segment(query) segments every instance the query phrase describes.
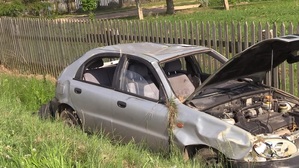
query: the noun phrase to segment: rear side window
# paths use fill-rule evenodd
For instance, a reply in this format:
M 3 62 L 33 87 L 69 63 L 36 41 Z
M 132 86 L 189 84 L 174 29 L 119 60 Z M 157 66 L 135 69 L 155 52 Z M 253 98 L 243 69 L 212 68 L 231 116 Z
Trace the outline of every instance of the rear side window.
M 88 82 L 88 83 L 97 84 L 106 87 L 112 87 L 112 84 L 115 71 L 118 64 L 118 58 L 117 58 L 97 57 L 93 59 L 92 59 L 88 62 L 86 64 L 83 71 L 83 75 L 82 80 Z

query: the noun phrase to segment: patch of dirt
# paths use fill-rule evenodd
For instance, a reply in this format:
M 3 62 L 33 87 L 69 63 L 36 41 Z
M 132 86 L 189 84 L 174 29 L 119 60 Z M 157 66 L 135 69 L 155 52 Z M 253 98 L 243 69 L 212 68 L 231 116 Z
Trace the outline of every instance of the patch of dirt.
M 56 78 L 48 74 L 44 75 L 38 74 L 25 74 L 21 73 L 16 70 L 10 70 L 6 68 L 4 67 L 6 66 L 0 65 L 0 73 L 5 74 L 13 75 L 18 77 L 22 77 L 35 78 L 39 80 L 47 79 L 45 80 L 50 81 L 54 83 L 57 81 Z

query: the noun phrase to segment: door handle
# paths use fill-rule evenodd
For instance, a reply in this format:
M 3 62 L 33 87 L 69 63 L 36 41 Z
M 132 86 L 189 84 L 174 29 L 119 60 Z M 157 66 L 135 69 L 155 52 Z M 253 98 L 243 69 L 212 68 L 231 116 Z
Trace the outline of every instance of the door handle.
M 77 94 L 81 94 L 82 90 L 79 88 L 74 88 L 74 92 Z
M 117 105 L 121 108 L 125 108 L 126 107 L 126 103 L 122 101 L 117 101 Z

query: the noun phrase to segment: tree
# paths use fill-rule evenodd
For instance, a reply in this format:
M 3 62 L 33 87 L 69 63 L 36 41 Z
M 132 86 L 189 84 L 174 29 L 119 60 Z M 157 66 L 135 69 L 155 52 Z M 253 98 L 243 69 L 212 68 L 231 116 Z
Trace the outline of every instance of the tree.
M 139 20 L 143 20 L 143 13 L 141 5 L 141 1 L 139 0 L 135 0 L 137 8 L 137 9 Z
M 122 8 L 123 6 L 123 0 L 119 0 L 119 7 Z
M 228 0 L 223 0 L 224 6 L 226 10 L 229 10 L 229 5 Z
M 173 0 L 166 0 L 167 10 L 166 9 L 166 14 L 174 14 L 175 13 Z

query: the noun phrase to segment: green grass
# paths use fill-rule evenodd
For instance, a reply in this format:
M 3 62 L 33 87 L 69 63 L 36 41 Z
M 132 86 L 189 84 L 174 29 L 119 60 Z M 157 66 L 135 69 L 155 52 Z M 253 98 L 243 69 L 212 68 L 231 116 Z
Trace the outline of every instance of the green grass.
M 44 120 L 40 120 L 34 111 L 37 111 L 41 104 L 46 102 L 53 97 L 54 89 L 54 83 L 43 79 L 37 79 L 33 77 L 16 76 L 11 74 L 6 74 L 0 73 L 0 88 L 1 92 L 0 99 L 0 128 L 0 167 L 22 167 L 26 168 L 39 167 L 47 167 L 51 168 L 64 167 L 74 167 L 78 168 L 83 167 L 91 168 L 106 167 L 134 167 L 138 168 L 143 167 L 193 167 L 194 165 L 190 162 L 184 162 L 180 154 L 170 158 L 165 157 L 165 153 L 154 153 L 143 147 L 130 143 L 126 145 L 116 142 L 111 142 L 111 140 L 100 134 L 88 135 L 79 129 L 71 128 L 65 126 L 58 120 L 53 121 Z
M 199 1 L 197 0 L 174 0 L 174 6 L 179 6 L 188 5 L 199 4 Z M 144 3 L 143 2 L 142 7 L 147 8 L 158 6 L 166 6 L 166 2 L 165 0 L 161 1 L 162 0 L 158 1 L 154 1 L 146 3 Z
M 181 11 L 179 11 L 174 15 L 169 15 L 159 14 L 145 17 L 145 20 L 158 21 L 171 21 L 171 22 L 183 20 L 183 21 L 216 22 L 247 22 L 249 23 L 254 22 L 256 23 L 261 22 L 265 23 L 266 22 L 272 23 L 275 22 L 279 23 L 283 22 L 287 23 L 292 22 L 297 26 L 299 15 L 299 0 L 283 0 L 285 1 L 277 0 L 272 1 L 250 2 L 244 5 L 233 5 L 238 3 L 231 3 L 230 11 L 225 11 L 222 6 L 211 6 L 207 7 L 190 9 Z

